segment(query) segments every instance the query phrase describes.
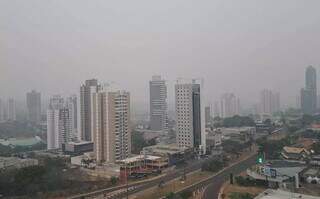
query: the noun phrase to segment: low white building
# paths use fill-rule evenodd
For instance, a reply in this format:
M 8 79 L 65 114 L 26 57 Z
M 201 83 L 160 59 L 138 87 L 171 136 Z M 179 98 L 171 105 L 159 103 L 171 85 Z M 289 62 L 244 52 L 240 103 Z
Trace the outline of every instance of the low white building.
M 268 189 L 256 197 L 254 198 L 257 199 L 286 199 L 290 198 L 295 199 L 295 198 L 300 199 L 320 199 L 320 197 L 313 196 L 309 195 L 307 195 L 296 193 L 289 192 L 278 189 L 279 190 Z
M 15 157 L 0 157 L 0 170 L 7 169 L 19 169 L 32 166 L 37 166 L 38 164 L 38 160 L 36 159 L 23 159 Z

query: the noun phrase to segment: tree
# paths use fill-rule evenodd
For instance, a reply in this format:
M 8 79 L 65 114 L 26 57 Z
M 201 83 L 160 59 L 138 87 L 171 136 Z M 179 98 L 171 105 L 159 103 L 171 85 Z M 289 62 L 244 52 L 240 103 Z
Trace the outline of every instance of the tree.
M 223 121 L 223 126 L 226 127 L 234 127 L 251 126 L 255 126 L 255 123 L 253 119 L 247 116 L 244 116 L 244 117 L 236 115 L 236 116 L 231 117 L 227 118 L 226 117 Z
M 302 126 L 304 127 L 308 126 L 312 124 L 314 120 L 313 116 L 305 114 L 302 116 L 301 122 L 302 120 Z
M 112 176 L 110 180 L 110 181 L 112 185 L 116 185 L 118 181 L 118 178 L 114 176 Z

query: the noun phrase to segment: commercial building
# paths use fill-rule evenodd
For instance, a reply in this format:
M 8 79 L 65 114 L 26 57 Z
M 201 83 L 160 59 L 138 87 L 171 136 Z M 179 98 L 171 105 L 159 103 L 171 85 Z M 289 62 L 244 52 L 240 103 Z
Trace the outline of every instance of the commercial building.
M 309 199 L 320 199 L 320 197 L 313 196 L 309 195 L 306 195 L 298 193 L 293 193 L 290 191 L 286 191 L 278 189 L 278 190 L 273 189 L 269 189 L 260 194 L 254 199 L 286 199 L 290 198 Z
M 220 147 L 222 144 L 222 133 L 221 129 L 209 129 L 207 130 L 206 139 L 207 147 L 214 148 Z
M 307 166 L 303 163 L 299 161 L 290 161 L 280 160 L 277 160 L 273 161 L 269 161 L 263 164 L 256 165 L 249 169 L 247 169 L 247 174 L 253 179 L 266 181 L 269 183 L 269 187 L 275 187 L 273 188 L 281 187 L 285 187 L 286 185 L 287 180 L 291 178 L 296 178 L 303 170 L 307 168 Z
M 164 157 L 168 159 L 168 162 L 169 166 L 175 165 L 176 164 L 182 161 L 186 158 L 187 158 L 188 154 L 189 151 L 184 150 L 179 147 L 175 144 L 164 145 L 162 144 L 152 146 L 144 147 L 142 151 L 141 150 L 141 155 L 150 155 Z
M 262 115 L 271 115 L 276 112 L 280 111 L 280 95 L 278 92 L 274 92 L 270 90 L 266 89 L 265 89 L 261 91 L 260 96 L 260 109 L 259 113 Z
M 226 93 L 222 95 L 220 105 L 220 113 L 222 118 L 226 118 L 235 116 L 240 114 L 240 102 L 239 98 L 238 98 L 232 93 Z
M 202 96 L 203 88 L 203 82 L 200 82 L 193 79 L 191 83 L 187 81 L 182 80 L 178 80 L 175 86 L 176 115 L 176 137 L 177 143 L 180 148 L 192 148 L 200 152 L 205 153 L 206 148 L 205 127 L 205 118 L 203 102 L 204 100 Z
M 26 94 L 26 99 L 28 118 L 29 121 L 35 124 L 40 124 L 41 120 L 41 93 L 34 90 L 31 91 Z
M 92 94 L 92 105 L 91 109 L 92 113 L 91 119 L 92 117 L 92 134 L 94 145 L 94 152 L 98 163 L 106 162 L 110 163 L 127 158 L 131 153 L 131 140 L 130 117 L 130 94 L 125 91 L 108 91 L 107 88 L 101 88 L 101 90 L 97 92 Z
M 65 154 L 75 155 L 79 155 L 83 154 L 87 152 L 92 152 L 93 150 L 93 142 L 83 141 L 79 142 L 69 142 L 62 144 L 62 149 Z
M 168 129 L 168 121 L 167 100 L 167 88 L 165 80 L 161 79 L 161 76 L 153 76 L 151 81 L 149 82 L 150 92 L 150 126 L 151 130 L 158 131 L 167 131 Z
M 316 70 L 314 67 L 310 66 L 306 68 L 305 75 L 305 88 L 301 89 L 301 107 L 304 114 L 312 114 L 316 112 L 317 106 L 317 77 Z
M 256 132 L 256 128 L 254 127 L 235 127 L 231 128 L 222 128 L 220 129 L 222 136 L 222 140 L 228 140 L 228 139 L 239 142 L 240 143 L 244 143 L 249 142 L 249 141 L 254 139 Z
M 23 159 L 15 157 L 0 157 L 0 171 L 3 170 L 15 169 L 19 169 L 27 167 L 34 166 L 38 165 L 38 160 L 34 159 Z
M 164 157 L 148 155 L 139 155 L 137 156 L 131 157 L 117 162 L 120 166 L 120 180 L 123 180 L 122 181 L 128 177 L 132 176 L 134 174 L 141 174 L 146 175 L 151 174 L 156 171 L 160 171 L 168 167 L 168 159 Z
M 92 93 L 96 93 L 98 90 L 99 84 L 98 86 L 98 81 L 95 79 L 85 80 L 85 84 L 81 85 L 80 90 L 80 110 L 81 130 L 81 139 L 85 141 L 91 141 L 92 131 L 91 133 L 92 128 L 91 124 L 92 120 L 91 117 L 92 113 L 91 108 L 91 103 Z
M 72 141 L 75 137 L 72 124 L 73 118 L 72 119 L 73 110 L 68 107 L 64 102 L 64 100 L 61 96 L 57 95 L 53 96 L 50 100 L 49 108 L 47 111 L 47 148 L 48 150 L 61 148 L 63 143 L 66 143 Z

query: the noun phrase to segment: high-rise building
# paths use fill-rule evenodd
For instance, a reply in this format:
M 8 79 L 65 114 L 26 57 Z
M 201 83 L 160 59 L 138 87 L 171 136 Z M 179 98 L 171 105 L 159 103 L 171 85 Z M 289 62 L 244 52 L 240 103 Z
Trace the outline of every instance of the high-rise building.
M 113 163 L 116 161 L 121 160 L 126 158 L 130 156 L 131 150 L 131 140 L 130 117 L 130 96 L 128 92 L 123 91 L 109 92 L 104 88 L 97 92 L 92 94 L 92 128 L 94 147 L 94 152 L 98 163 L 106 162 Z
M 51 98 L 50 101 L 49 107 L 47 111 L 47 149 L 56 149 L 61 148 L 62 144 L 72 141 L 73 141 L 74 137 L 73 132 L 73 119 L 72 117 L 73 111 L 66 103 L 65 105 L 64 99 L 60 96 L 56 95 Z
M 210 106 L 206 106 L 205 109 L 205 123 L 206 125 L 210 125 L 211 121 L 211 107 Z
M 79 140 L 78 135 L 78 105 L 77 96 L 75 95 L 68 97 L 66 101 L 66 106 L 71 112 L 72 123 L 73 135 L 72 134 L 73 139 L 78 140 Z
M 91 103 L 92 93 L 96 93 L 98 90 L 99 84 L 98 86 L 98 81 L 95 79 L 85 80 L 85 84 L 80 87 L 80 110 L 81 130 L 81 139 L 85 141 L 91 141 L 92 139 L 92 135 L 91 128 L 92 130 L 91 124 L 92 120 L 91 119 Z
M 9 98 L 7 102 L 7 115 L 6 113 L 7 120 L 11 121 L 15 121 L 16 119 L 16 104 L 14 99 L 13 98 Z
M 312 91 L 310 89 L 306 89 L 302 88 L 301 91 L 301 101 L 300 99 L 301 104 L 301 108 L 303 113 L 306 114 L 312 115 L 314 112 L 314 110 L 312 106 Z
M 314 67 L 310 66 L 306 68 L 305 77 L 305 88 L 301 90 L 301 104 L 302 112 L 305 114 L 312 114 L 316 112 L 317 106 L 317 79 L 316 70 Z
M 260 96 L 260 114 L 266 114 L 271 115 L 276 112 L 280 111 L 280 95 L 278 92 L 274 92 L 270 90 L 266 89 L 265 89 L 261 91 Z
M 2 99 L 0 97 L 0 122 L 4 121 L 5 119 L 5 112 L 4 103 Z
M 221 100 L 221 108 L 220 113 L 221 111 L 221 117 L 224 118 L 232 117 L 240 114 L 240 102 L 239 98 L 238 98 L 232 93 L 226 93 L 222 95 Z
M 27 93 L 26 96 L 27 111 L 28 115 L 28 120 L 36 124 L 40 124 L 41 120 L 41 93 L 34 90 L 31 90 L 33 91 Z
M 193 148 L 205 153 L 206 148 L 205 141 L 205 118 L 203 102 L 203 97 L 201 96 L 203 91 L 203 83 L 193 80 L 192 83 L 183 81 L 179 79 L 175 87 L 176 113 L 177 133 L 176 137 L 178 146 L 181 148 Z
M 153 76 L 151 81 L 149 82 L 150 90 L 150 127 L 152 130 L 159 131 L 167 131 L 168 129 L 168 122 L 167 101 L 167 88 L 165 80 L 161 79 L 161 77 L 159 76 Z

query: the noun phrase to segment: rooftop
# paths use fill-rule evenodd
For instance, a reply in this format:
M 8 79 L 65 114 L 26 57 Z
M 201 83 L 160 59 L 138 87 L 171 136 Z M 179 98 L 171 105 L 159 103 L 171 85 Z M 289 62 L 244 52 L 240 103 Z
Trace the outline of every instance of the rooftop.
M 269 189 L 267 190 L 256 197 L 255 199 L 286 199 L 290 198 L 295 199 L 320 199 L 320 197 L 313 196 L 301 194 L 288 192 L 287 191 L 279 190 L 275 190 Z
M 299 154 L 303 152 L 304 152 L 308 153 L 306 149 L 304 148 L 295 147 L 291 147 L 285 146 L 284 148 L 283 146 L 283 149 L 286 153 L 290 153 Z
M 139 155 L 132 157 L 122 160 L 118 161 L 121 163 L 123 163 L 127 164 L 143 160 L 146 159 L 144 160 L 149 160 L 153 161 L 156 160 L 161 159 L 161 157 L 148 155 Z

